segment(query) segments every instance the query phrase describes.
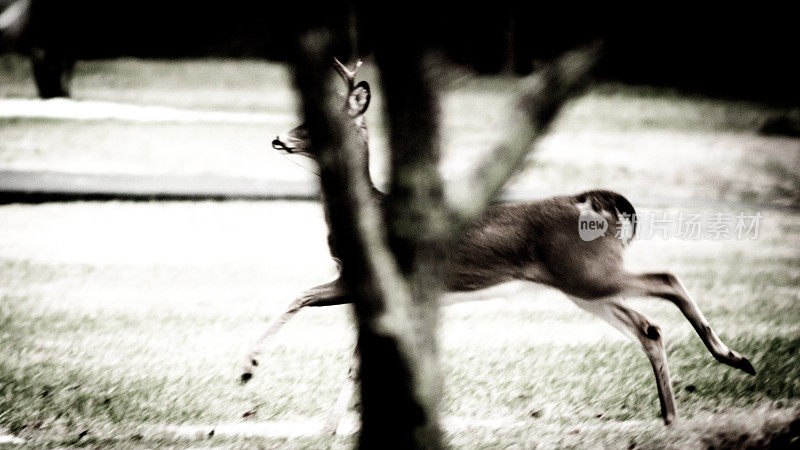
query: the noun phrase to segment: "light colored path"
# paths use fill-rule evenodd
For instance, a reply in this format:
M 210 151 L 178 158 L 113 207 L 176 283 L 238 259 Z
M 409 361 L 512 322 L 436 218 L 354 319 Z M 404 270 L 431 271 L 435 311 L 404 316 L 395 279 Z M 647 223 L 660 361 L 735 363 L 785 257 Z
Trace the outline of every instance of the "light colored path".
M 161 106 L 150 106 L 98 101 L 82 101 L 61 98 L 48 100 L 36 99 L 0 99 L 0 118 L 29 118 L 83 120 L 116 120 L 138 122 L 216 123 L 235 123 L 254 124 L 293 121 L 294 115 L 283 113 L 255 113 L 188 110 Z
M 310 200 L 318 199 L 318 187 L 313 183 L 301 181 L 276 180 L 205 175 L 189 176 L 110 174 L 79 174 L 58 172 L 20 171 L 8 171 L 0 170 L 0 204 L 17 203 L 37 203 L 49 201 L 98 200 L 230 200 L 238 199 L 251 200 L 301 199 Z
M 213 429 L 213 436 L 228 437 L 247 437 L 292 438 L 323 435 L 324 422 L 323 418 L 299 418 L 292 420 L 286 420 L 255 422 L 246 422 L 198 425 L 173 425 L 164 427 L 166 431 L 174 433 L 179 436 L 193 438 L 210 435 Z M 449 416 L 443 419 L 441 424 L 446 431 L 452 433 L 471 428 L 500 429 L 518 428 L 525 426 L 530 422 L 511 417 L 482 418 Z M 336 433 L 341 436 L 347 436 L 356 433 L 360 426 L 357 414 L 350 412 L 340 423 Z
M 19 203 L 37 203 L 55 201 L 100 200 L 319 200 L 319 185 L 314 181 L 275 180 L 260 178 L 205 175 L 153 175 L 70 173 L 65 172 L 0 170 L 0 204 Z M 800 208 L 789 205 L 767 204 L 725 201 L 710 199 L 662 198 L 629 196 L 630 200 L 638 207 L 666 207 L 721 208 L 747 210 L 772 210 L 800 212 Z M 561 194 L 554 192 L 543 192 L 519 189 L 506 192 L 500 199 L 504 202 L 519 202 L 545 198 Z

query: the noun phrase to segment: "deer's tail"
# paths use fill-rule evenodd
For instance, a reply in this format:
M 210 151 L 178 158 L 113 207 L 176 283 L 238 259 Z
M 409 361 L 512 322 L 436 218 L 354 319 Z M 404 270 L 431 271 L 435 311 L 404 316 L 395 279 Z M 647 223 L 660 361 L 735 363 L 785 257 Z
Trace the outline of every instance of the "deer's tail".
M 580 194 L 576 197 L 579 203 L 583 203 L 589 201 L 595 211 L 607 211 L 616 215 L 621 223 L 629 222 L 630 232 L 624 236 L 624 241 L 626 245 L 631 241 L 636 234 L 637 230 L 637 217 L 635 209 L 628 199 L 616 192 L 605 190 L 592 190 Z

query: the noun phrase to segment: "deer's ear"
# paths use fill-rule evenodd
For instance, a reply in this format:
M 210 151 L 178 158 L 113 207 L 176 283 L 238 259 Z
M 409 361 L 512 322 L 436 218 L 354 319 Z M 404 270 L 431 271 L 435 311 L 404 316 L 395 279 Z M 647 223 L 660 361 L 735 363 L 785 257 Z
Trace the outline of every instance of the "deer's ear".
M 369 105 L 371 96 L 369 84 L 365 81 L 360 81 L 353 89 L 350 93 L 347 100 L 348 111 L 351 116 L 357 116 L 363 114 L 367 109 Z

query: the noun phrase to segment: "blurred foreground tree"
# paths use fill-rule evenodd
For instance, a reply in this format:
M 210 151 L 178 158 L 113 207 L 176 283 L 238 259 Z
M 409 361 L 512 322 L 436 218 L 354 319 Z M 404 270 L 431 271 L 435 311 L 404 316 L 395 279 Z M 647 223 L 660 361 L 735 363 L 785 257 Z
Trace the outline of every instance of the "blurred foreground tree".
M 446 253 L 465 230 L 481 216 L 547 128 L 562 104 L 582 86 L 596 59 L 597 47 L 568 54 L 522 82 L 520 99 L 510 115 L 508 139 L 498 145 L 476 171 L 461 202 L 448 201 L 438 167 L 440 158 L 439 107 L 435 78 L 436 47 L 424 32 L 410 32 L 402 11 L 385 21 L 386 12 L 361 8 L 357 22 L 374 24 L 369 29 L 381 78 L 390 135 L 390 166 L 389 193 L 376 196 L 368 173 L 366 143 L 356 137 L 330 83 L 331 63 L 344 37 L 321 20 L 298 31 L 298 51 L 293 62 L 295 82 L 301 96 L 302 110 L 319 165 L 324 202 L 332 239 L 332 250 L 342 261 L 342 280 L 354 300 L 359 336 L 362 424 L 359 445 L 363 448 L 439 448 L 443 445 L 436 407 L 442 394 L 437 345 L 438 297 L 442 290 L 442 270 Z

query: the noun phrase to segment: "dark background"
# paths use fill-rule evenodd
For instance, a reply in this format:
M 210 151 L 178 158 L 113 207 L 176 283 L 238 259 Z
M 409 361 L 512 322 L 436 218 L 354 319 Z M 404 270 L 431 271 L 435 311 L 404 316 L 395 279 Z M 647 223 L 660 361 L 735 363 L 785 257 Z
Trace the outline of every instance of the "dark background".
M 33 0 L 29 23 L 15 47 L 22 53 L 36 47 L 73 59 L 88 59 L 127 56 L 170 58 L 208 56 L 249 57 L 287 60 L 293 50 L 295 32 L 322 20 L 338 24 L 343 34 L 353 36 L 351 24 L 358 23 L 359 33 L 355 50 L 348 41 L 339 43 L 342 57 L 368 54 L 371 48 L 370 27 L 380 26 L 382 21 L 371 18 L 386 16 L 386 20 L 408 20 L 407 35 L 397 35 L 397 39 L 426 38 L 454 61 L 470 66 L 482 73 L 513 72 L 526 73 L 535 68 L 537 60 L 546 60 L 567 49 L 600 38 L 606 42 L 606 56 L 597 73 L 601 79 L 637 84 L 672 87 L 691 93 L 793 105 L 800 104 L 797 16 L 788 9 L 728 5 L 724 11 L 672 4 L 622 8 L 575 5 L 556 9 L 494 1 L 476 6 L 452 2 L 409 4 L 407 18 L 382 12 L 380 4 L 336 2 L 256 2 L 234 1 L 215 3 L 180 1 L 165 2 L 149 1 L 130 2 Z

